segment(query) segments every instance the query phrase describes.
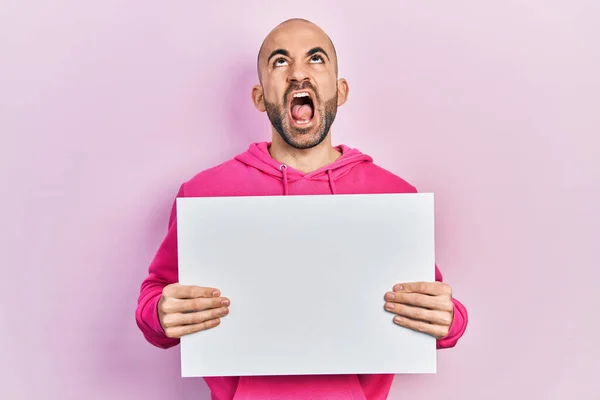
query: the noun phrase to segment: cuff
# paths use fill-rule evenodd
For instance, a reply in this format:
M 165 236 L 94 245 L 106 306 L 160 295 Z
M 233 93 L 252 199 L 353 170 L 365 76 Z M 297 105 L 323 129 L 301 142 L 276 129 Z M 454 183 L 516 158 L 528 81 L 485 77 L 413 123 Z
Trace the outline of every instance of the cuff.
M 466 329 L 468 322 L 468 316 L 466 308 L 457 300 L 453 298 L 454 310 L 454 314 L 452 323 L 451 323 L 449 331 L 446 337 L 437 340 L 437 347 L 438 349 L 454 347 L 458 341 L 463 335 Z
M 161 297 L 160 293 L 151 298 L 145 303 L 140 311 L 140 316 L 138 319 L 138 325 L 141 329 L 145 338 L 152 344 L 163 349 L 169 348 L 179 344 L 180 340 L 178 339 L 167 337 L 160 323 L 158 315 L 158 303 Z

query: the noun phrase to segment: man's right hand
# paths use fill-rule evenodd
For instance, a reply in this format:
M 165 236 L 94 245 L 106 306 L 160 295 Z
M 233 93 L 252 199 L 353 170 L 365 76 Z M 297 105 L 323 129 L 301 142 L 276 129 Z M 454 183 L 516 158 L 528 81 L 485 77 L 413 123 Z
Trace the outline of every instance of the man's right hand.
M 182 285 L 178 283 L 174 283 L 164 287 L 161 298 L 158 303 L 158 313 L 160 322 L 167 337 L 172 338 L 179 338 L 186 335 L 215 327 L 220 324 L 220 318 L 228 314 L 230 302 L 227 298 L 221 297 L 218 289 L 203 287 Z

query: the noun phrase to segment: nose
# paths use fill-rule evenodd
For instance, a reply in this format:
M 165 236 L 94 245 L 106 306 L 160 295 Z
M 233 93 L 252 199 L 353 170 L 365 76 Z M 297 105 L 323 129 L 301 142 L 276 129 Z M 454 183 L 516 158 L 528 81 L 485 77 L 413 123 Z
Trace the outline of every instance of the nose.
M 307 80 L 309 80 L 309 76 L 308 75 L 301 64 L 297 63 L 292 65 L 288 78 L 291 84 L 292 83 L 301 83 Z

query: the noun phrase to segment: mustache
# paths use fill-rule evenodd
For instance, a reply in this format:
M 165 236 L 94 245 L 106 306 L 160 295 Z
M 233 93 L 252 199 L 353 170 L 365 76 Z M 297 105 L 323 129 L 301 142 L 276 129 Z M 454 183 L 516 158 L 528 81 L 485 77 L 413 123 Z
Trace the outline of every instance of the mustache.
M 286 102 L 285 101 L 290 95 L 293 91 L 310 89 L 315 95 L 318 100 L 319 96 L 318 93 L 315 87 L 308 81 L 305 81 L 299 84 L 291 84 L 287 89 L 284 95 L 284 103 Z

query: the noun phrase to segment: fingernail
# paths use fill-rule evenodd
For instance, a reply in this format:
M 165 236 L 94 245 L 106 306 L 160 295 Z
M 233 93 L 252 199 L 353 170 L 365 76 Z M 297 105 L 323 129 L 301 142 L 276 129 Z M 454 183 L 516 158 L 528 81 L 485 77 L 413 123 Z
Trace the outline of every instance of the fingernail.
M 389 310 L 393 310 L 394 309 L 394 305 L 390 303 L 386 303 L 385 306 L 385 308 Z
M 219 290 L 214 290 L 212 293 L 212 294 L 214 297 L 218 297 L 220 294 Z
M 400 317 L 396 317 L 395 316 L 394 321 L 398 323 L 402 322 L 402 319 Z
M 227 306 L 229 305 L 229 300 L 222 300 L 221 303 L 222 305 Z
M 394 295 L 391 293 L 387 293 L 385 297 L 386 300 L 394 300 Z
M 395 291 L 399 291 L 403 290 L 403 286 L 401 285 L 396 285 L 394 288 Z

